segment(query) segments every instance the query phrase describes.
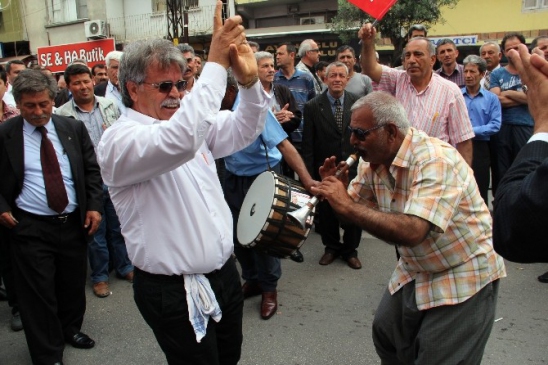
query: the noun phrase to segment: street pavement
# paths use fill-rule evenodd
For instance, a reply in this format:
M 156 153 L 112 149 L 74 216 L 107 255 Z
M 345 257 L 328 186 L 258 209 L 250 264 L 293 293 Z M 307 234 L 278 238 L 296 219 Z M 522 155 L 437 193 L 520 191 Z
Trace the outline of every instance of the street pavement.
M 312 232 L 302 248 L 305 260 L 302 264 L 283 260 L 283 273 L 278 288 L 279 309 L 276 315 L 267 321 L 261 319 L 259 313 L 260 297 L 246 299 L 244 310 L 244 341 L 240 365 L 269 365 L 380 364 L 371 339 L 371 326 L 375 311 L 396 262 L 394 248 L 364 233 L 359 249 L 359 256 L 364 267 L 360 270 L 352 270 L 340 259 L 328 266 L 319 266 L 318 261 L 324 251 L 319 236 Z M 508 278 L 501 280 L 496 318 L 483 360 L 484 365 L 532 365 L 548 363 L 548 284 L 539 283 L 536 277 L 548 270 L 548 264 L 526 265 L 507 263 Z M 63 362 L 67 365 L 142 364 L 165 364 L 165 359 L 154 338 L 153 334 L 140 315 L 133 301 L 131 284 L 113 277 L 110 284 L 113 295 L 103 299 L 96 298 L 88 285 L 87 300 L 88 306 L 82 330 L 98 342 L 92 350 L 80 350 L 67 346 Z M 23 332 L 12 332 L 9 327 L 10 312 L 6 302 L 0 302 L 0 365 L 31 365 Z M 451 341 L 449 333 L 439 341 Z

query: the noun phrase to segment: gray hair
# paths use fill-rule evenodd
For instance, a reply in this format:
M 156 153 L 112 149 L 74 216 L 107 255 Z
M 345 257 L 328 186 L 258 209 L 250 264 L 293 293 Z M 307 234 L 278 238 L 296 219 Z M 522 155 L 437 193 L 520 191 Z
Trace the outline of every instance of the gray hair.
M 108 53 L 105 58 L 105 63 L 107 66 L 108 69 L 110 67 L 110 63 L 112 60 L 120 62 L 123 52 L 119 51 L 112 51 Z
M 452 45 L 453 49 L 457 50 L 457 47 L 453 40 L 452 40 L 448 38 L 443 38 L 445 39 L 440 40 L 436 46 L 436 51 L 437 53 L 437 49 L 442 46 L 445 45 L 449 44 Z
M 498 54 L 499 53 L 501 52 L 500 46 L 497 42 L 491 41 L 487 41 L 489 42 L 485 42 L 480 48 L 480 54 L 481 54 L 483 47 L 487 45 L 491 45 L 494 46 Z
M 298 55 L 301 59 L 302 58 L 307 54 L 305 53 L 311 50 L 312 50 L 312 43 L 315 41 L 312 39 L 307 39 L 303 41 L 302 41 L 299 47 L 298 51 Z
M 256 47 L 257 51 L 261 50 L 260 49 L 260 45 L 256 42 L 252 41 L 248 41 L 248 45 L 251 47 Z
M 477 65 L 479 72 L 482 73 L 486 71 L 487 69 L 487 64 L 485 60 L 480 57 L 476 55 L 468 55 L 463 61 L 463 65 L 465 66 L 468 64 L 473 64 Z
M 410 127 L 410 123 L 407 117 L 407 114 L 403 106 L 395 97 L 388 93 L 380 91 L 374 91 L 356 101 L 351 108 L 351 112 L 366 107 L 370 109 L 376 124 L 374 125 L 385 125 L 392 122 L 402 133 L 407 133 Z
M 232 86 L 233 87 L 237 90 L 238 90 L 238 84 L 236 79 L 233 74 L 233 72 L 231 68 L 228 68 L 227 71 L 227 89 Z
M 160 69 L 166 70 L 174 63 L 178 65 L 183 73 L 186 67 L 186 62 L 181 53 L 170 41 L 161 39 L 151 39 L 153 40 L 136 41 L 126 46 L 122 57 L 120 61 L 119 80 L 123 102 L 126 107 L 132 107 L 133 103 L 127 87 L 127 82 L 133 82 L 139 85 L 144 82 L 148 71 L 153 62 L 157 62 Z
M 259 51 L 254 54 L 257 63 L 261 60 L 265 58 L 269 58 L 270 60 L 274 61 L 274 57 L 272 53 L 263 51 Z
M 21 71 L 13 83 L 13 97 L 18 104 L 21 101 L 23 94 L 31 94 L 40 93 L 44 91 L 48 91 L 48 95 L 52 101 L 55 97 L 58 90 L 57 83 L 54 78 L 41 72 L 40 70 L 30 69 L 26 69 Z
M 176 46 L 178 50 L 182 53 L 190 52 L 194 57 L 195 55 L 195 51 L 193 47 L 188 44 L 180 44 Z
M 348 76 L 349 71 L 347 66 L 343 63 L 339 61 L 336 61 L 329 64 L 326 69 L 326 75 L 328 75 L 330 71 L 333 67 L 344 67 L 345 71 L 346 69 L 346 73 Z
M 430 56 L 436 55 L 436 47 L 428 38 L 422 37 L 415 37 L 411 39 L 410 39 L 408 43 L 414 42 L 420 40 L 427 42 L 427 49 L 429 53 L 429 57 Z M 404 55 L 407 49 L 407 44 L 406 47 L 404 49 Z

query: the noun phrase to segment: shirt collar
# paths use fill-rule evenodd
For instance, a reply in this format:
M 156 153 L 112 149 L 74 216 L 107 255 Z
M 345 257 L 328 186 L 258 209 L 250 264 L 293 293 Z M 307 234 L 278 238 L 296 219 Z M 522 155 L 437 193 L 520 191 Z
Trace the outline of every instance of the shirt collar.
M 327 89 L 326 94 L 331 105 L 334 105 L 335 100 L 337 100 L 329 93 L 329 89 L 328 91 Z M 343 93 L 339 99 L 341 106 L 344 105 L 344 97 L 345 93 L 343 91 Z
M 27 120 L 23 119 L 23 129 L 25 133 L 29 135 L 33 133 L 36 129 L 37 127 L 29 123 Z M 46 125 L 44 125 L 44 126 L 48 132 L 48 134 L 55 128 L 54 124 L 52 122 L 51 116 L 50 119 Z

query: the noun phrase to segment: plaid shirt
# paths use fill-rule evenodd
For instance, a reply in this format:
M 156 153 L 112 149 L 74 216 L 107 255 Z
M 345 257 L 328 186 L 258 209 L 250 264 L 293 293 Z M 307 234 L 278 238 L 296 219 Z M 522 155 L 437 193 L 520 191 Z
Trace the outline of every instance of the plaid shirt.
M 5 103 L 4 101 L 0 100 L 0 101 L 3 105 L 3 113 L 0 117 L 0 123 L 5 121 L 13 117 L 20 115 L 20 110 L 15 107 Z
M 441 67 L 434 72 L 436 73 L 445 79 L 450 81 L 454 83 L 461 88 L 465 86 L 464 66 L 460 64 L 457 64 L 452 74 L 448 75 L 443 71 L 443 67 Z
M 351 183 L 348 190 L 349 194 L 356 202 L 360 202 L 384 212 L 396 212 L 419 217 L 432 223 L 432 228 L 423 242 L 414 247 L 396 246 L 401 257 L 391 278 L 388 286 L 392 295 L 410 281 L 415 280 L 417 307 L 421 310 L 443 305 L 454 305 L 465 301 L 491 282 L 506 275 L 503 259 L 494 251 L 492 243 L 492 220 L 488 209 L 480 195 L 471 169 L 454 148 L 411 127 L 389 169 L 382 165 L 372 165 L 360 160 L 358 175 Z
M 463 96 L 457 85 L 433 73 L 429 84 L 425 90 L 417 92 L 405 70 L 393 69 L 382 65 L 382 76 L 379 83 L 373 83 L 374 89 L 391 93 L 403 104 L 412 126 L 425 132 L 430 136 L 436 137 L 454 146 L 459 143 L 473 138 L 474 134 Z

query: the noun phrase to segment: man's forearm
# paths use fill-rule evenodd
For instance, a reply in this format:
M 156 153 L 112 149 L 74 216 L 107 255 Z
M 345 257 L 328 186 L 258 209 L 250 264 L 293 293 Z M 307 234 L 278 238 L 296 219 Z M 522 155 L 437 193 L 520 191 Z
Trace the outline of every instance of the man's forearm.
M 472 140 L 470 139 L 459 143 L 457 143 L 456 148 L 461 155 L 470 167 L 472 166 L 473 152 L 473 147 Z
M 374 44 L 363 44 L 361 52 L 361 61 L 362 73 L 370 77 L 373 81 L 378 83 L 380 81 L 382 74 L 382 66 L 378 63 L 376 59 L 375 48 Z

